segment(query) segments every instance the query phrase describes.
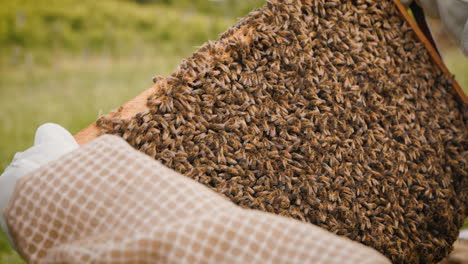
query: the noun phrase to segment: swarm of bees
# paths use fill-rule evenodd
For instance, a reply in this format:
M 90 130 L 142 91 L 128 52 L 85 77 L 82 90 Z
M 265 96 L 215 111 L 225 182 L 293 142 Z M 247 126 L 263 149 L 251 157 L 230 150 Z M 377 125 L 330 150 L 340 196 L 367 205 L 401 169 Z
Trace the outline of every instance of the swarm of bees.
M 257 209 L 302 220 L 375 248 L 397 263 L 435 263 L 447 256 L 468 211 L 468 150 L 467 107 L 458 102 L 450 80 L 431 61 L 427 52 L 390 0 L 271 0 L 262 8 L 255 10 L 222 35 L 218 41 L 206 43 L 191 57 L 184 61 L 173 74 L 166 78 L 154 78 L 160 89 L 147 100 L 148 110 L 126 121 L 106 115 L 97 122 L 102 132 L 119 135 L 136 148 L 182 174 L 208 186 L 243 207 Z

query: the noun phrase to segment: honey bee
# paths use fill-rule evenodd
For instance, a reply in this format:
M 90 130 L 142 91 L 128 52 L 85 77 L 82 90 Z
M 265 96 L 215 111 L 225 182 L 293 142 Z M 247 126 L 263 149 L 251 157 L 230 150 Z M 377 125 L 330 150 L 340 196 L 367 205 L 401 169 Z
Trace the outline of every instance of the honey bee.
M 435 258 L 420 252 L 434 252 L 434 256 L 446 256 L 456 235 L 458 220 L 446 220 L 462 218 L 451 206 L 463 207 L 463 199 L 455 191 L 461 184 L 460 175 L 465 175 L 466 156 L 464 148 L 468 134 L 464 114 L 451 91 L 452 80 L 434 67 L 427 52 L 390 1 L 365 0 L 347 1 L 288 1 L 270 0 L 266 6 L 254 12 L 222 35 L 220 40 L 203 45 L 194 55 L 180 64 L 175 73 L 165 78 L 158 77 L 154 79 L 160 89 L 147 99 L 148 110 L 123 121 L 116 115 L 105 115 L 96 122 L 102 132 L 120 135 L 133 146 L 169 167 L 225 195 L 238 205 L 283 215 L 315 224 L 330 231 L 374 247 L 395 262 L 436 262 Z M 435 215 L 428 225 L 426 214 Z

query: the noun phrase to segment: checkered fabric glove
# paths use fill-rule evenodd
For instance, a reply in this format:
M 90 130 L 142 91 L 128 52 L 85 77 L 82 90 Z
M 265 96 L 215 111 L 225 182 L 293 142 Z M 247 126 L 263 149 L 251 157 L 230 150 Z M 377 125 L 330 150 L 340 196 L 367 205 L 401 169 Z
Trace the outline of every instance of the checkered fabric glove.
M 79 147 L 70 133 L 62 127 L 55 124 L 48 123 L 41 126 L 37 129 L 33 147 L 23 152 L 19 152 L 14 156 L 13 160 L 0 177 L 0 221 L 1 227 L 8 238 L 12 246 L 16 247 L 12 242 L 10 234 L 3 215 L 3 212 L 9 202 L 17 181 L 25 175 L 51 161 L 56 159 L 65 154 Z
M 455 37 L 460 41 L 461 48 L 466 57 L 468 54 L 468 0 L 417 0 L 418 4 L 423 8 L 426 14 L 430 17 L 435 18 L 439 18 L 447 31 Z M 408 7 L 413 1 L 413 0 L 399 0 Z
M 254 210 L 243 209 L 205 186 L 168 168 L 151 158 L 135 150 L 120 137 L 104 135 L 29 174 L 18 181 L 15 191 L 5 212 L 6 219 L 13 239 L 21 256 L 29 263 L 216 263 L 377 263 L 391 263 L 388 259 L 373 249 L 334 234 L 311 224 L 276 215 Z

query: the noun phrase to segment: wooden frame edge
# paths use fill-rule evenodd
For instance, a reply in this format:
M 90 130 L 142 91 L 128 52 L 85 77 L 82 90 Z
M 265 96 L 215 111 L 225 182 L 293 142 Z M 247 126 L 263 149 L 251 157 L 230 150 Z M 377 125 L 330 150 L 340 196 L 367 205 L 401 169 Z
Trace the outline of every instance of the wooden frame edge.
M 439 55 L 436 49 L 426 37 L 415 21 L 411 17 L 406 8 L 399 0 L 393 0 L 399 11 L 401 16 L 408 22 L 415 33 L 417 38 L 422 42 L 428 51 L 431 58 L 434 63 L 439 67 L 441 71 L 448 75 L 452 76 L 453 85 L 458 96 L 461 102 L 468 104 L 468 98 L 459 84 L 455 79 L 446 66 L 442 59 Z

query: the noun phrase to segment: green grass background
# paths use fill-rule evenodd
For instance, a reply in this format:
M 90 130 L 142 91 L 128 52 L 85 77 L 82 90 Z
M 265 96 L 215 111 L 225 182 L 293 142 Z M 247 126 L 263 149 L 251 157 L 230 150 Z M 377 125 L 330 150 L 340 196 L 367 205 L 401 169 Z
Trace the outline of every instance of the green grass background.
M 52 122 L 62 125 L 73 134 L 97 119 L 100 113 L 106 113 L 152 85 L 151 77 L 155 75 L 166 75 L 172 72 L 181 60 L 195 51 L 198 46 L 209 39 L 214 39 L 247 12 L 263 4 L 264 0 L 83 0 L 0 0 L 0 173 L 7 166 L 15 152 L 27 149 L 32 143 L 35 130 L 41 123 Z M 449 49 L 446 58 L 447 64 L 456 75 L 463 88 L 468 91 L 468 60 L 463 58 L 457 49 Z M 9 246 L 4 235 L 0 231 L 0 263 L 24 263 Z

